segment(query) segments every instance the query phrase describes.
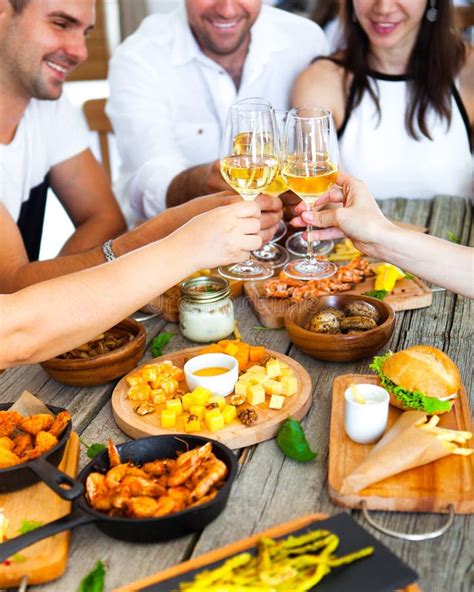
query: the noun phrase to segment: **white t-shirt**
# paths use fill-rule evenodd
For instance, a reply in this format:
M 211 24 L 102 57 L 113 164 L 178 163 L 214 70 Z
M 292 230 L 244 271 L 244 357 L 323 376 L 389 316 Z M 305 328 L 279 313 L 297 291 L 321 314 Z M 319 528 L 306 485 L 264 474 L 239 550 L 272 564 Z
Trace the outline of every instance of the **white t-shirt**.
M 19 124 L 14 138 L 9 145 L 0 144 L 0 199 L 16 222 L 19 218 L 22 205 L 29 200 L 32 190 L 43 184 L 48 173 L 55 165 L 80 153 L 89 147 L 88 130 L 81 113 L 73 107 L 66 96 L 62 95 L 58 101 L 31 100 Z
M 219 147 L 229 106 L 236 101 L 248 97 L 264 97 L 277 109 L 288 109 L 289 95 L 296 76 L 316 57 L 327 53 L 327 43 L 321 28 L 310 20 L 264 5 L 251 31 L 251 41 L 238 92 L 232 79 L 222 67 L 202 53 L 188 25 L 183 5 L 172 13 L 152 15 L 145 19 L 137 31 L 118 48 L 110 63 L 109 78 L 111 91 L 107 112 L 113 124 L 122 161 L 122 175 L 115 190 L 127 214 L 126 200 L 130 201 L 134 213 L 139 217 L 150 217 L 165 208 L 166 191 L 172 179 L 182 171 L 197 165 L 213 161 L 219 157 Z

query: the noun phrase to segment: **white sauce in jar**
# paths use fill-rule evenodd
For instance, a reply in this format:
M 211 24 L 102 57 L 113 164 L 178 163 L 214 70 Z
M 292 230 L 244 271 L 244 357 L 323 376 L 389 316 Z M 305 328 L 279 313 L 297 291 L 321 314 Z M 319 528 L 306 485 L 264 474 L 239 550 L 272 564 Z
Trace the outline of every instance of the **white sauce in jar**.
M 219 276 L 203 276 L 187 280 L 181 284 L 180 315 L 180 329 L 183 336 L 192 341 L 204 343 L 223 339 L 232 333 L 234 329 L 234 308 L 231 300 L 229 282 Z

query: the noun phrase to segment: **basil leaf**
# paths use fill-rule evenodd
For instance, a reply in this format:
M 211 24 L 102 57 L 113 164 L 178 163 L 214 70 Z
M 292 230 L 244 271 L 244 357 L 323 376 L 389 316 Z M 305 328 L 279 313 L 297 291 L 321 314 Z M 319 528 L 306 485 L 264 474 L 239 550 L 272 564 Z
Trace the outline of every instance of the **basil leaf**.
M 43 525 L 44 523 L 40 521 L 27 520 L 23 520 L 19 528 L 18 529 L 18 534 L 26 534 L 26 533 L 36 529 Z
M 87 453 L 88 458 L 93 459 L 101 452 L 107 448 L 104 444 L 99 443 L 95 443 L 91 445 L 87 444 L 82 438 L 80 438 L 80 442 L 87 448 L 86 455 Z
M 383 301 L 389 292 L 385 290 L 371 290 L 373 291 L 368 291 L 363 293 L 364 295 L 375 298 Z
M 152 341 L 150 345 L 150 349 L 153 357 L 158 357 L 163 355 L 163 350 L 170 340 L 175 334 L 170 332 L 164 332 L 156 336 Z
M 77 591 L 78 592 L 103 592 L 105 584 L 105 576 L 106 572 L 104 563 L 99 560 L 96 564 L 95 568 L 88 574 L 83 578 Z
M 277 443 L 279 447 L 285 455 L 299 462 L 307 462 L 316 458 L 317 454 L 311 450 L 300 422 L 289 417 L 282 425 L 279 430 L 277 436 Z
M 458 244 L 460 244 L 460 238 L 454 233 L 450 231 L 448 231 L 447 236 L 448 241 Z

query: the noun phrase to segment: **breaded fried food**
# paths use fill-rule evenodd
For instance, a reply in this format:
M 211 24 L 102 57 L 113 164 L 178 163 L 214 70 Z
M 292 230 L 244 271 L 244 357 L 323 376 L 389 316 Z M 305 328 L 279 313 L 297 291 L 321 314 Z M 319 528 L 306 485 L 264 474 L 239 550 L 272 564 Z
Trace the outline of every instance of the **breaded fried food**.
M 20 423 L 23 418 L 18 412 L 14 411 L 0 411 L 0 437 L 9 436 L 12 434 L 15 429 Z
M 66 410 L 59 413 L 55 418 L 49 430 L 49 433 L 57 437 L 61 435 L 69 422 L 71 421 L 71 417 L 70 413 Z
M 55 436 L 45 431 L 40 431 L 36 436 L 35 447 L 24 454 L 23 460 L 30 460 L 36 458 L 50 449 L 57 444 L 58 440 Z
M 8 468 L 18 464 L 22 462 L 18 456 L 11 451 L 5 448 L 0 448 L 0 469 Z
M 26 433 L 21 433 L 14 438 L 13 442 L 14 446 L 12 450 L 17 456 L 21 458 L 27 451 L 33 448 L 33 438 L 30 434 Z
M 36 414 L 21 419 L 19 427 L 24 431 L 30 434 L 35 435 L 42 431 L 47 431 L 52 427 L 54 420 L 54 416 L 47 414 Z
M 7 450 L 12 450 L 14 446 L 14 441 L 10 438 L 6 436 L 2 436 L 4 437 L 0 437 L 0 448 L 3 448 Z

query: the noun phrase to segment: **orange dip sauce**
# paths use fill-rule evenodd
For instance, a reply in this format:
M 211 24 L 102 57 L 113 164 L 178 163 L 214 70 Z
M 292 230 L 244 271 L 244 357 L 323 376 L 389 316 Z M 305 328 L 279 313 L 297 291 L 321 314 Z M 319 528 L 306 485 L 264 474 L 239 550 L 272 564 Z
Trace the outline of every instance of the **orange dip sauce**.
M 220 375 L 228 372 L 230 368 L 220 367 L 211 367 L 207 368 L 203 368 L 193 372 L 193 375 L 197 376 L 206 377 Z

